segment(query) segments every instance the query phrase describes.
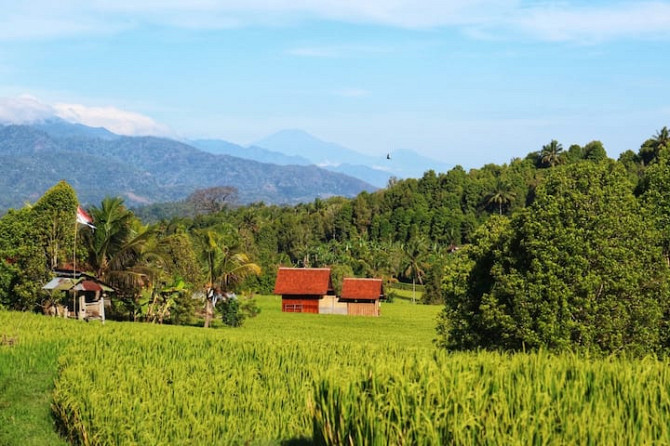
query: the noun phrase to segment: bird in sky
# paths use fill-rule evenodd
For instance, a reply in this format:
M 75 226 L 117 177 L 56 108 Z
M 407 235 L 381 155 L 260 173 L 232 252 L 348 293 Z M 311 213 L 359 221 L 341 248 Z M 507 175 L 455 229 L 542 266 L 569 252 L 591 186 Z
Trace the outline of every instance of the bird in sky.
M 387 153 L 386 159 L 389 160 L 391 159 L 390 153 Z

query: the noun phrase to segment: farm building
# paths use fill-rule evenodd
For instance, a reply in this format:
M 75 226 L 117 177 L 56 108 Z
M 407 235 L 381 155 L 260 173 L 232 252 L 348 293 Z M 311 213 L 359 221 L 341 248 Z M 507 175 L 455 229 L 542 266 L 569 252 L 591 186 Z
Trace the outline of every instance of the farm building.
M 280 267 L 277 276 L 275 284 L 274 293 L 282 296 L 282 312 L 310 313 L 320 313 L 320 305 L 324 297 L 334 295 L 330 272 L 330 268 L 290 268 Z
M 347 304 L 347 315 L 376 316 L 380 316 L 380 299 L 383 295 L 382 279 L 354 278 L 345 278 L 343 281 L 342 290 L 339 301 Z
M 62 269 L 54 271 L 57 275 L 41 288 L 47 291 L 50 291 L 55 302 L 48 310 L 49 314 L 67 317 L 72 317 L 85 320 L 96 319 L 105 320 L 105 298 L 109 293 L 113 293 L 115 290 L 95 277 L 86 273 L 69 269 Z

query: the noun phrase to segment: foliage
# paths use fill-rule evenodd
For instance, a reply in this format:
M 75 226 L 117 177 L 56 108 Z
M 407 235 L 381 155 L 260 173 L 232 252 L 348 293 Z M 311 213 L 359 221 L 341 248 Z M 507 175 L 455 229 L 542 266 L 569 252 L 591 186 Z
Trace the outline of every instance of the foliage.
M 0 304 L 13 309 L 32 310 L 39 306 L 46 296 L 40 288 L 49 279 L 51 270 L 67 259 L 72 253 L 77 203 L 77 198 L 72 188 L 67 183 L 61 182 L 50 189 L 32 206 L 16 211 L 12 210 L 0 219 Z
M 474 263 L 464 296 L 448 301 L 443 320 L 441 344 L 451 348 L 500 347 L 508 349 L 539 348 L 561 349 L 575 347 L 607 352 L 626 350 L 636 352 L 660 351 L 663 346 L 668 306 L 667 267 L 657 246 L 658 237 L 632 193 L 623 169 L 611 162 L 602 164 L 578 163 L 554 170 L 538 188 L 533 204 L 508 222 L 490 219 L 475 239 L 468 255 Z
M 222 316 L 222 320 L 225 325 L 232 327 L 241 327 L 246 316 L 241 307 L 239 300 L 236 297 L 224 298 L 219 305 L 218 309 Z

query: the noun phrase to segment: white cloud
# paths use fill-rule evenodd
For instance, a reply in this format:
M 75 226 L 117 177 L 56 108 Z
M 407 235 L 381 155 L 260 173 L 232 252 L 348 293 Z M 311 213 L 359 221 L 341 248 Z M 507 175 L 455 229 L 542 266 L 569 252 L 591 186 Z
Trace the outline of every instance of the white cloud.
M 23 39 L 39 39 L 118 32 L 147 24 L 194 29 L 222 29 L 234 27 L 291 25 L 306 20 L 315 19 L 406 28 L 423 28 L 456 27 L 472 38 L 498 38 L 512 36 L 551 41 L 597 42 L 621 38 L 670 38 L 670 1 L 666 0 L 599 2 L 590 4 L 573 0 L 558 2 L 527 0 L 255 0 L 119 0 L 113 2 L 104 0 L 27 0 L 14 2 L 5 2 L 0 20 L 0 40 Z M 298 48 L 292 51 L 295 55 L 328 57 L 337 48 Z
M 556 41 L 575 41 L 593 43 L 620 38 L 643 38 L 670 37 L 670 2 L 650 2 L 618 3 L 609 6 L 571 8 L 565 5 L 532 8 L 518 12 L 510 25 L 541 40 Z
M 37 98 L 29 95 L 21 95 L 16 97 L 6 98 L 0 98 L 0 122 L 18 124 L 26 124 L 43 121 L 52 118 L 59 118 L 72 123 L 77 123 L 93 127 L 103 127 L 117 134 L 131 136 L 147 135 L 164 136 L 175 136 L 173 132 L 166 126 L 157 122 L 148 116 L 110 106 L 104 107 L 92 107 L 80 104 L 56 103 L 51 105 L 40 102 Z
M 70 122 L 78 123 L 93 127 L 103 127 L 117 134 L 133 136 L 140 135 L 154 135 L 165 136 L 173 134 L 168 127 L 158 123 L 149 117 L 138 113 L 123 110 L 113 107 L 89 107 L 79 104 L 70 104 L 60 103 L 53 105 L 57 116 Z
M 11 98 L 0 98 L 0 122 L 18 124 L 30 123 L 44 120 L 55 115 L 54 109 L 50 106 L 39 102 L 35 97 L 28 95 L 23 95 Z

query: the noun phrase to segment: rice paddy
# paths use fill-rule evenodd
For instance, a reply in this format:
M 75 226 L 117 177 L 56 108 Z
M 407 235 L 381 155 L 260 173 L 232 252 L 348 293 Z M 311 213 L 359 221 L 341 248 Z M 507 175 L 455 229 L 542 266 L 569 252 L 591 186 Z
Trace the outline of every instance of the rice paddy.
M 543 352 L 510 355 L 490 352 L 448 354 L 431 345 L 438 308 L 400 302 L 382 305 L 382 318 L 281 313 L 278 297 L 259 297 L 262 313 L 239 328 L 209 329 L 126 323 L 85 323 L 17 313 L 0 313 L 0 335 L 16 341 L 0 345 L 0 422 L 12 421 L 0 424 L 0 444 L 26 444 L 20 436 L 38 425 L 53 430 L 56 424 L 62 434 L 56 441 L 84 444 L 490 444 L 670 444 L 670 370 L 668 362 L 652 358 L 592 358 L 569 354 L 554 355 Z M 15 412 L 15 379 L 40 372 L 41 414 L 23 419 Z

